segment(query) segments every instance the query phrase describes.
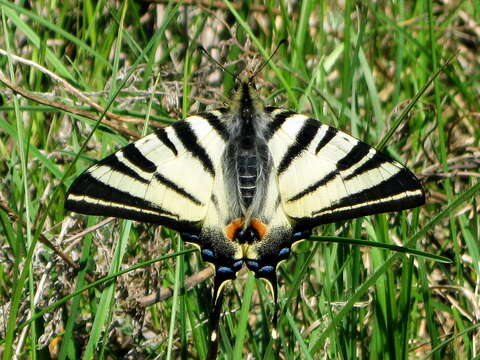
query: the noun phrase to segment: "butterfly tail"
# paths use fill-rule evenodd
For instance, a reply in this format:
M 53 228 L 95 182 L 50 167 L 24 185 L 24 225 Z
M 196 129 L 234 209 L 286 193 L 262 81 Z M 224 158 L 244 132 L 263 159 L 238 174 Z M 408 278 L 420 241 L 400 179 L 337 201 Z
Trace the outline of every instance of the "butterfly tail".
M 212 298 L 212 305 L 208 320 L 209 328 L 209 345 L 207 359 L 210 360 L 216 359 L 218 350 L 219 334 L 218 332 L 221 309 L 223 304 L 224 296 L 223 286 L 224 281 L 217 276 L 215 278 L 214 288 Z

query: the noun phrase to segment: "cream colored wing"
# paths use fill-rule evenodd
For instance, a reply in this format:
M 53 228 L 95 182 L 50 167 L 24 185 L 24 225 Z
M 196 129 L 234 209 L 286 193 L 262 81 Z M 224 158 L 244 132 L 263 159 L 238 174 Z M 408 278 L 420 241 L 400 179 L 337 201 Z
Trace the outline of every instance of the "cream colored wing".
M 276 170 L 279 190 L 284 211 L 291 220 L 295 229 L 307 229 L 322 224 L 378 213 L 401 210 L 418 206 L 424 203 L 424 195 L 422 187 L 417 178 L 404 166 L 366 144 L 334 128 L 300 114 L 273 108 L 269 108 L 272 120 L 265 133 Z
M 192 231 L 198 229 L 206 215 L 207 205 L 210 201 L 216 172 L 228 134 L 221 120 L 221 114 L 218 110 L 189 117 L 171 126 L 157 131 L 125 147 L 101 161 L 87 170 L 74 181 L 68 192 L 65 204 L 66 209 L 85 214 L 111 216 L 164 225 L 179 231 Z

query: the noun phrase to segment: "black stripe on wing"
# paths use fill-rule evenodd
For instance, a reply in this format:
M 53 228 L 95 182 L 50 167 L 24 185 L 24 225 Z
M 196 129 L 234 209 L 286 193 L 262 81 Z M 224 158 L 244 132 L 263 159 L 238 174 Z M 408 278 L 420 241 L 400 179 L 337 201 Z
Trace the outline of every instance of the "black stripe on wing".
M 178 215 L 161 208 L 142 198 L 120 190 L 104 183 L 93 176 L 87 171 L 78 177 L 71 186 L 67 194 L 66 209 L 82 213 L 77 207 L 76 200 L 69 199 L 70 195 L 81 196 L 85 196 L 92 201 L 85 200 L 90 210 L 95 212 L 91 214 L 100 215 L 117 216 L 115 212 L 107 214 L 101 213 L 95 210 L 96 205 L 94 201 L 98 200 L 105 202 L 112 203 L 112 207 L 116 211 L 123 205 L 135 208 L 134 210 L 140 212 L 144 209 L 165 215 L 178 218 Z
M 268 142 L 275 134 L 280 128 L 282 126 L 286 119 L 294 115 L 296 115 L 296 113 L 292 111 L 284 111 L 274 116 L 273 120 L 269 123 L 268 124 L 266 129 L 264 133 L 265 140 Z
M 174 155 L 178 155 L 178 152 L 175 145 L 169 138 L 166 130 L 162 128 L 159 128 L 155 130 L 155 133 L 159 141 L 161 142 L 167 147 L 171 150 Z
M 130 167 L 126 165 L 121 161 L 120 161 L 115 153 L 105 158 L 97 163 L 97 166 L 104 166 L 109 168 L 114 171 L 130 177 L 145 184 L 150 182 L 142 177 Z
M 197 115 L 207 120 L 210 125 L 222 138 L 224 142 L 227 142 L 229 138 L 229 134 L 225 126 L 221 121 L 214 113 L 210 112 L 203 112 Z
M 124 157 L 134 165 L 141 169 L 143 171 L 148 173 L 152 173 L 156 170 L 156 166 L 153 162 L 146 158 L 136 146 L 135 143 L 131 143 L 123 148 L 121 151 Z
M 203 205 L 203 203 L 187 191 L 162 175 L 163 174 L 155 173 L 155 178 L 162 184 L 179 195 L 184 197 L 188 199 L 197 205 Z
M 385 163 L 392 162 L 392 160 L 387 156 L 382 153 L 377 151 L 373 156 L 360 166 L 354 170 L 351 174 L 345 177 L 344 180 L 349 180 L 366 172 L 380 167 Z
M 296 201 L 311 193 L 316 191 L 319 187 L 326 185 L 329 181 L 333 180 L 333 179 L 340 174 L 337 170 L 334 170 L 321 179 L 300 192 L 289 199 L 286 201 L 289 202 Z
M 338 170 L 342 171 L 348 169 L 362 160 L 370 151 L 371 147 L 365 143 L 359 141 L 343 158 L 338 161 L 336 165 Z
M 209 156 L 203 147 L 198 143 L 198 139 L 195 133 L 187 121 L 182 121 L 175 123 L 172 127 L 185 148 L 195 157 L 200 161 L 205 169 L 213 176 L 215 176 L 215 172 L 214 167 L 211 160 Z
M 380 201 L 384 198 L 387 203 L 389 201 L 388 197 L 399 195 L 412 191 L 418 191 L 423 196 L 422 188 L 419 182 L 413 174 L 407 168 L 402 168 L 400 171 L 376 185 L 358 192 L 353 193 L 343 198 L 329 208 L 323 209 L 320 212 L 329 211 L 335 211 L 335 209 L 358 205 L 365 203 L 364 199 L 368 199 L 368 201 Z M 410 197 L 408 194 L 404 194 L 404 199 L 408 202 Z
M 72 211 L 88 215 L 109 216 L 119 218 L 165 226 L 171 229 L 181 232 L 194 233 L 199 231 L 201 227 L 201 224 L 197 222 L 182 220 L 175 220 L 171 218 L 159 215 L 131 210 L 130 209 L 113 207 L 102 205 L 96 205 L 94 209 L 88 201 L 74 201 L 67 199 L 65 203 L 65 208 L 69 210 L 68 206 L 73 206 L 76 208 Z M 74 205 L 71 205 L 72 201 Z
M 329 126 L 327 126 L 327 130 L 326 131 L 316 148 L 315 153 L 316 154 L 318 154 L 321 149 L 325 146 L 334 138 L 338 131 L 336 128 Z
M 343 209 L 313 217 L 297 218 L 293 217 L 291 218 L 295 225 L 295 229 L 301 230 L 310 229 L 323 224 L 327 224 L 345 220 L 349 220 L 354 218 L 371 215 L 413 208 L 424 204 L 424 196 L 419 194 L 420 195 L 412 196 L 405 198 L 392 200 L 381 203 L 372 204 L 353 209 Z
M 318 131 L 320 123 L 314 119 L 308 118 L 304 123 L 301 129 L 297 134 L 294 142 L 288 149 L 281 160 L 277 170 L 277 174 L 280 175 L 287 170 L 296 157 L 300 155 L 302 151 L 308 148 L 310 144 L 315 137 Z

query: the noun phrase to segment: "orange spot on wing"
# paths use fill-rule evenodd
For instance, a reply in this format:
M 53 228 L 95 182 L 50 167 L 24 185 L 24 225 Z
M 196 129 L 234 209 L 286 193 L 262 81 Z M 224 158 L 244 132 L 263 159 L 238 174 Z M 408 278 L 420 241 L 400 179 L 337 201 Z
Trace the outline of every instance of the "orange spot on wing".
M 257 219 L 253 219 L 251 222 L 251 226 L 256 230 L 260 239 L 263 239 L 267 232 L 267 228 L 265 224 L 259 220 Z
M 239 219 L 235 219 L 237 220 L 234 220 L 225 227 L 225 232 L 226 236 L 228 239 L 233 240 L 236 234 L 237 230 L 243 226 L 243 220 Z

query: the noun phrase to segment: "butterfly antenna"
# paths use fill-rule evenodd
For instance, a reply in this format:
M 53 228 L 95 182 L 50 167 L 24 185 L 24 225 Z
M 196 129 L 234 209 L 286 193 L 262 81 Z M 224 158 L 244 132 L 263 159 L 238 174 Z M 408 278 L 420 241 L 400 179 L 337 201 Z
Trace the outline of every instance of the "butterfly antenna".
M 198 46 L 197 49 L 204 53 L 209 60 L 215 64 L 224 72 L 230 75 L 231 76 L 236 80 L 237 80 L 237 75 L 233 74 L 232 72 L 228 70 L 208 53 L 206 49 L 202 46 Z
M 252 81 L 258 73 L 262 71 L 263 69 L 270 61 L 276 54 L 282 45 L 288 45 L 288 41 L 286 39 L 282 39 L 279 43 L 276 48 L 267 60 L 263 62 L 260 66 L 253 74 L 250 78 L 249 81 Z

